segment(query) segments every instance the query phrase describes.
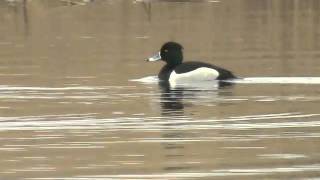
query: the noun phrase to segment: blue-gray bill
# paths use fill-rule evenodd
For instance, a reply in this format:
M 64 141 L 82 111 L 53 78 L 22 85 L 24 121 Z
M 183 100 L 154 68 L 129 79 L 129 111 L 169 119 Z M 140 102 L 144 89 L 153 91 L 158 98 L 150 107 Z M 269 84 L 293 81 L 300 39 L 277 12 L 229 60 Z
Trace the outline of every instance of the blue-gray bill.
M 159 51 L 158 53 L 151 57 L 146 60 L 150 62 L 161 60 L 161 56 Z

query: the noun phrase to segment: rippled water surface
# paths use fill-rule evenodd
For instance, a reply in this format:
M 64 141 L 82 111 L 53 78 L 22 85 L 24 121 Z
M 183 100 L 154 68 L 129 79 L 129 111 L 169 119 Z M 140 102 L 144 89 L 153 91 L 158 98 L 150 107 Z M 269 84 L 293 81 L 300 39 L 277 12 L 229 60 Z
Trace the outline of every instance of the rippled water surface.
M 0 179 L 27 179 L 31 180 L 66 179 L 267 179 L 305 179 L 320 178 L 320 60 L 320 2 L 316 0 L 296 1 L 252 1 L 248 0 L 230 1 L 223 0 L 217 1 L 111 0 L 77 1 L 40 0 L 22 1 L 0 1 Z M 163 63 L 148 63 L 143 60 L 158 50 L 164 41 L 177 41 L 183 44 L 186 59 L 197 59 L 230 69 L 240 78 L 227 82 L 210 82 L 169 86 L 158 82 L 156 76 Z

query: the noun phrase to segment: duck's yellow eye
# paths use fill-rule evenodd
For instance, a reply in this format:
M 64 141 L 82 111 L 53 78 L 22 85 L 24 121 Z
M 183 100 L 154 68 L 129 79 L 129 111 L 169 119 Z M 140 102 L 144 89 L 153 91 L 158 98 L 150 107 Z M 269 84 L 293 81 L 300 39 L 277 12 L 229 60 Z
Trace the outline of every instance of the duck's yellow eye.
M 168 52 L 167 48 L 166 50 L 165 48 L 164 52 Z

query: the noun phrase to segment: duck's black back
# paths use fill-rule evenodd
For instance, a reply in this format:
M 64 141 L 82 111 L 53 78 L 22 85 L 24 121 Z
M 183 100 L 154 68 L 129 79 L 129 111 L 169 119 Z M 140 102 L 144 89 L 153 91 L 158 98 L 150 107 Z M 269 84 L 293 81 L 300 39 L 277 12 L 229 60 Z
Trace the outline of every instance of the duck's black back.
M 179 65 L 174 68 L 176 69 L 174 69 L 177 74 L 180 74 L 189 72 L 199 68 L 204 67 L 211 68 L 217 70 L 219 73 L 218 80 L 220 80 L 236 78 L 232 73 L 232 72 L 229 71 L 220 67 L 212 65 L 207 63 L 199 62 L 194 62 L 190 61 L 192 62 L 186 62 Z

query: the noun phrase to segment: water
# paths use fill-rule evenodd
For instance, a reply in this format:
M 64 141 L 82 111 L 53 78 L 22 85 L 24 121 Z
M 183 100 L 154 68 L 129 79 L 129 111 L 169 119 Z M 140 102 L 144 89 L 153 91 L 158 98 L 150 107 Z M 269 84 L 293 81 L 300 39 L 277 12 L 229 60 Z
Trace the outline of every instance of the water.
M 301 1 L 252 1 L 246 0 L 232 1 L 131 1 L 127 0 L 65 1 L 34 0 L 30 1 L 0 1 L 0 179 L 27 179 L 31 180 L 54 179 L 248 179 L 305 179 L 320 178 L 320 144 L 319 79 L 320 35 L 319 2 L 315 0 Z M 157 52 L 162 43 L 169 40 L 177 41 L 183 44 L 186 59 L 197 59 L 230 69 L 241 79 L 233 80 L 231 86 L 222 86 L 217 82 L 190 85 L 182 84 L 172 87 L 159 84 L 156 75 L 163 63 L 146 63 L 144 59 Z

